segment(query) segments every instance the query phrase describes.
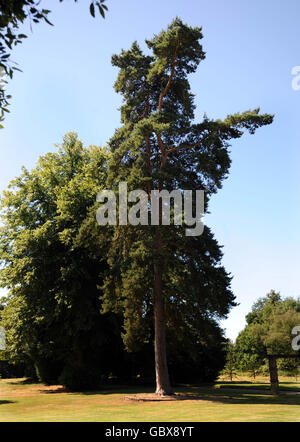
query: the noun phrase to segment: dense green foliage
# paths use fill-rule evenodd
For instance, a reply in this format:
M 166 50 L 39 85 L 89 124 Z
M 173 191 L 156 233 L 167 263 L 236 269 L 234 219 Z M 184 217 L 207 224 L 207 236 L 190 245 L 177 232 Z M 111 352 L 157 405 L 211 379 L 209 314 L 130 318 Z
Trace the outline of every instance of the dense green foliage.
M 121 337 L 122 314 L 101 313 L 103 279 L 108 270 L 107 251 L 111 236 L 111 229 L 98 226 L 95 217 L 97 192 L 105 187 L 108 153 L 103 149 L 92 146 L 85 149 L 74 133 L 66 135 L 57 153 L 50 153 L 41 157 L 36 168 L 30 171 L 23 169 L 22 174 L 11 183 L 1 200 L 2 220 L 3 225 L 0 232 L 1 285 L 9 290 L 9 296 L 1 299 L 1 326 L 5 327 L 7 338 L 7 351 L 0 351 L 0 371 L 4 377 L 26 375 L 50 383 L 59 382 L 72 389 L 94 388 L 112 375 L 119 380 L 130 382 L 137 380 L 154 382 L 152 330 L 149 325 L 149 342 L 144 341 L 138 352 L 130 354 L 125 352 Z M 171 375 L 174 381 L 188 381 L 192 378 L 198 382 L 215 380 L 223 364 L 222 333 L 216 323 L 206 321 L 197 332 L 191 330 L 184 340 L 179 330 L 168 337 L 173 350 L 170 363 Z
M 2 325 L 6 329 L 8 346 L 7 357 L 14 362 L 25 363 L 29 368 L 34 365 L 40 379 L 51 382 L 61 374 L 61 382 L 69 386 L 75 384 L 80 387 L 95 386 L 95 376 L 99 379 L 99 373 L 108 374 L 113 368 L 115 353 L 119 351 L 120 339 L 116 319 L 108 315 L 100 315 L 99 287 L 102 283 L 103 275 L 107 267 L 105 249 L 110 236 L 94 235 L 93 243 L 86 240 L 90 228 L 97 228 L 95 222 L 92 226 L 83 224 L 95 202 L 95 195 L 105 182 L 105 163 L 108 156 L 103 149 L 95 147 L 84 149 L 74 134 L 68 134 L 57 153 L 50 153 L 40 158 L 37 167 L 30 172 L 24 169 L 22 175 L 13 181 L 2 199 L 2 219 L 4 223 L 0 234 L 1 256 L 4 267 L 1 272 L 1 285 L 10 290 L 7 305 L 2 314 Z
M 227 377 L 232 381 L 233 379 L 237 374 L 238 367 L 237 356 L 234 343 L 230 340 L 226 343 L 225 352 L 226 350 L 226 356 L 225 365 L 221 373 L 221 375 Z
M 279 293 L 272 290 L 266 297 L 258 300 L 254 305 L 251 312 L 246 317 L 247 324 L 245 328 L 239 335 L 236 342 L 238 352 L 256 356 L 262 358 L 270 356 L 283 357 L 294 356 L 298 353 L 293 351 L 291 342 L 293 337 L 292 333 L 293 327 L 300 325 L 300 300 L 289 298 L 282 299 Z
M 268 362 L 271 384 L 271 389 L 274 394 L 279 394 L 278 383 L 278 373 L 277 360 L 279 360 L 281 368 L 289 366 L 289 371 L 295 374 L 299 365 L 300 351 L 293 350 L 292 346 L 293 332 L 294 327 L 300 326 L 300 299 L 296 300 L 292 298 L 282 299 L 279 293 L 272 290 L 266 297 L 258 300 L 254 305 L 251 312 L 246 317 L 247 324 L 245 328 L 239 335 L 236 341 L 235 349 L 239 363 L 241 368 L 250 371 L 255 375 L 265 363 L 266 358 Z M 290 361 L 294 358 L 294 362 Z
M 279 359 L 278 364 L 278 371 L 286 375 L 294 377 L 297 382 L 300 374 L 300 357 L 298 358 L 289 358 Z
M 49 18 L 50 9 L 40 9 L 40 0 L 0 0 L 0 74 L 4 73 L 12 79 L 14 70 L 19 70 L 16 65 L 10 58 L 10 53 L 14 46 L 22 42 L 27 36 L 23 33 L 18 32 L 22 24 L 28 21 L 32 24 L 44 21 L 51 25 Z M 8 101 L 11 97 L 5 93 L 5 88 L 6 80 L 0 76 L 0 124 L 4 119 L 4 113 L 9 112 L 8 107 Z M 97 8 L 104 19 L 107 8 L 105 4 L 106 0 L 90 1 L 90 13 L 95 18 L 95 11 Z M 61 2 L 64 0 L 58 0 Z

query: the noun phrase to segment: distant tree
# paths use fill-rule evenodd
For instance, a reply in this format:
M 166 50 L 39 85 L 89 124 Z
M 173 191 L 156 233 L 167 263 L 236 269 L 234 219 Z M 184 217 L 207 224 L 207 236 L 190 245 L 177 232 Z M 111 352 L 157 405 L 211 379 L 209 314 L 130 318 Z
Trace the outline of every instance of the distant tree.
M 292 298 L 282 299 L 279 293 L 272 290 L 266 297 L 258 300 L 254 305 L 251 312 L 246 317 L 247 324 L 245 328 L 239 335 L 236 343 L 240 358 L 245 361 L 262 362 L 265 357 L 268 361 L 272 394 L 279 394 L 279 385 L 278 376 L 277 359 L 282 358 L 300 358 L 300 352 L 292 350 L 292 331 L 294 327 L 300 324 L 300 300 L 296 300 Z
M 240 333 L 236 341 L 235 345 L 235 349 L 237 361 L 238 366 L 241 371 L 249 372 L 251 376 L 255 379 L 259 373 L 264 363 L 264 359 L 261 355 L 256 353 L 256 341 L 254 341 L 252 336 L 248 329 L 241 333 Z
M 300 372 L 300 356 L 299 359 L 293 358 L 279 359 L 278 362 L 278 369 L 280 370 L 289 376 L 294 376 L 296 381 L 298 381 L 299 376 Z
M 135 41 L 130 49 L 112 57 L 112 64 L 120 69 L 115 88 L 125 98 L 121 110 L 122 127 L 116 131 L 109 143 L 112 155 L 109 163 L 108 184 L 117 194 L 119 182 L 127 181 L 128 191 L 141 189 L 148 193 L 150 202 L 152 190 L 193 190 L 206 189 L 206 210 L 210 196 L 221 187 L 230 167 L 229 140 L 241 137 L 246 129 L 253 133 L 256 129 L 273 122 L 273 115 L 260 115 L 259 109 L 229 116 L 223 120 L 210 120 L 206 117 L 198 124 L 193 122 L 195 107 L 187 75 L 194 72 L 205 55 L 201 45 L 202 33 L 200 28 L 190 28 L 177 17 L 167 29 L 146 42 L 151 54 L 145 56 Z M 159 396 L 171 393 L 167 362 L 166 330 L 172 323 L 174 329 L 182 330 L 194 327 L 205 318 L 224 318 L 234 304 L 234 297 L 230 289 L 230 277 L 220 263 L 222 255 L 221 250 L 209 229 L 205 228 L 202 236 L 186 236 L 184 226 L 173 226 L 174 212 L 171 216 L 171 227 L 162 226 L 162 204 L 159 206 L 159 226 L 116 226 L 110 254 L 111 273 L 106 285 L 106 305 L 108 309 L 120 309 L 125 313 L 124 340 L 127 346 L 132 347 L 134 343 L 148 339 L 146 321 L 153 315 L 155 334 L 156 391 Z
M 237 374 L 238 368 L 236 350 L 235 352 L 235 347 L 234 343 L 230 340 L 229 339 L 225 346 L 226 354 L 226 360 L 225 365 L 221 373 L 221 375 L 229 377 L 230 381 L 234 380 L 233 379 Z
M 0 123 L 4 121 L 4 113 L 9 112 L 8 107 L 8 100 L 12 97 L 6 94 L 5 90 L 6 78 L 1 78 L 4 74 L 12 79 L 14 70 L 21 70 L 10 60 L 10 53 L 14 46 L 22 42 L 23 39 L 27 37 L 24 33 L 19 33 L 19 28 L 24 22 L 37 23 L 44 21 L 51 25 L 49 17 L 50 10 L 40 8 L 41 0 L 0 0 L 0 82 Z M 97 9 L 104 19 L 107 7 L 104 0 L 95 1 L 90 1 L 90 13 L 94 18 Z M 4 127 L 0 124 L 0 128 Z

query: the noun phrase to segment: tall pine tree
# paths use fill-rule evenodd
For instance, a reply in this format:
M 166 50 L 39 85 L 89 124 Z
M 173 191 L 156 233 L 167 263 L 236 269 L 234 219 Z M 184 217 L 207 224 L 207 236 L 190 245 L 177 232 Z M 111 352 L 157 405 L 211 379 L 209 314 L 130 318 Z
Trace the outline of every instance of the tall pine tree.
M 148 192 L 151 207 L 151 190 L 190 190 L 205 189 L 205 210 L 210 198 L 221 186 L 228 173 L 231 161 L 229 155 L 229 140 L 241 137 L 245 129 L 253 134 L 257 128 L 271 123 L 273 118 L 270 114 L 261 115 L 258 109 L 228 116 L 223 120 L 211 120 L 205 117 L 200 123 L 194 123 L 194 103 L 187 75 L 194 72 L 205 57 L 200 41 L 202 37 L 201 28 L 190 28 L 177 17 L 167 29 L 146 42 L 153 55 L 144 55 L 135 41 L 130 49 L 112 57 L 112 64 L 120 69 L 114 89 L 123 96 L 124 102 L 121 108 L 122 127 L 117 130 L 110 141 L 111 156 L 108 175 L 108 184 L 118 193 L 118 182 L 127 182 L 128 190 L 142 189 Z M 230 277 L 220 263 L 222 256 L 220 248 L 209 229 L 205 228 L 202 236 L 185 236 L 185 226 L 162 226 L 162 204 L 159 209 L 159 226 L 147 226 L 117 225 L 110 253 L 111 274 L 106 283 L 105 309 L 123 310 L 125 315 L 124 340 L 128 349 L 136 348 L 137 344 L 149 339 L 149 317 L 154 318 L 154 339 L 156 378 L 156 394 L 161 395 L 172 394 L 167 365 L 166 332 L 185 333 L 185 328 L 199 329 L 199 324 L 208 319 L 224 318 L 234 304 L 234 297 L 230 289 Z

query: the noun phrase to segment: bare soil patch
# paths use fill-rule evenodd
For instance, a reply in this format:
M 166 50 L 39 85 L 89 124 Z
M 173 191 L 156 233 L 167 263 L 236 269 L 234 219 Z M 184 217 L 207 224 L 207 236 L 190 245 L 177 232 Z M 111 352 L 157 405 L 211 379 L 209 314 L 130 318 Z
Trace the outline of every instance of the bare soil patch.
M 194 400 L 201 400 L 201 398 L 199 395 L 179 394 L 178 393 L 173 395 L 167 396 L 159 396 L 154 393 L 150 393 L 148 394 L 139 394 L 127 396 L 124 397 L 124 400 L 129 401 L 147 402 L 172 401 Z

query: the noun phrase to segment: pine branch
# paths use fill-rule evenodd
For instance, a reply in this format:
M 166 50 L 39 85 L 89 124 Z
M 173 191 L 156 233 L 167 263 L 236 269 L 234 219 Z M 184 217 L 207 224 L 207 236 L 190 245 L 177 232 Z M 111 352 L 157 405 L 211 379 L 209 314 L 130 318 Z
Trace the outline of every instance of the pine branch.
M 202 141 L 197 143 L 193 145 L 182 145 L 172 148 L 168 150 L 167 149 L 166 156 L 167 156 L 171 153 L 176 152 L 182 149 L 183 150 L 189 150 L 200 146 L 203 140 Z

